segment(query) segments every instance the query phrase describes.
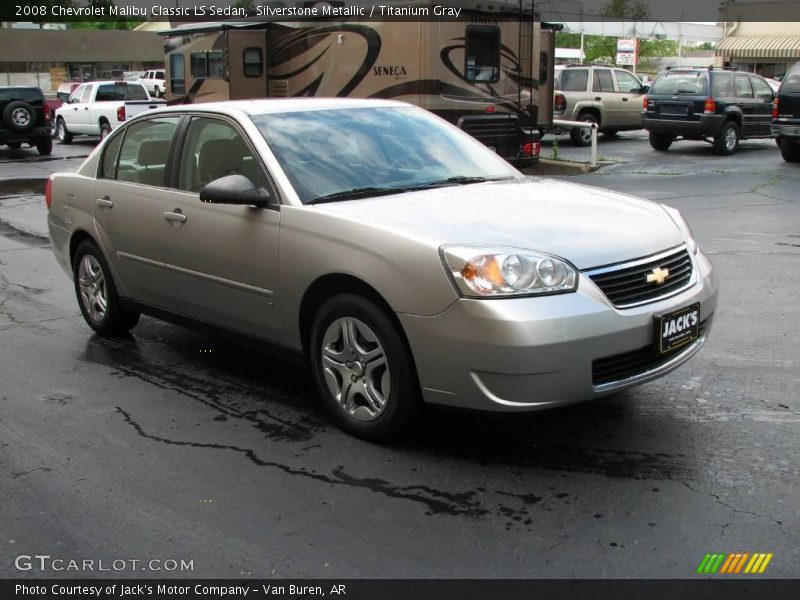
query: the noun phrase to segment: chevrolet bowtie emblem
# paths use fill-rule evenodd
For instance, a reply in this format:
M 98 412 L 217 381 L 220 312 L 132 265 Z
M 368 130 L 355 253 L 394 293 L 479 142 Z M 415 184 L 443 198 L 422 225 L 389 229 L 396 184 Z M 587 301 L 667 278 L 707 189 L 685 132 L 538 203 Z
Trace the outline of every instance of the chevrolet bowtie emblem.
M 665 268 L 657 267 L 647 274 L 646 279 L 646 283 L 654 283 L 659 285 L 664 283 L 669 275 L 669 270 Z

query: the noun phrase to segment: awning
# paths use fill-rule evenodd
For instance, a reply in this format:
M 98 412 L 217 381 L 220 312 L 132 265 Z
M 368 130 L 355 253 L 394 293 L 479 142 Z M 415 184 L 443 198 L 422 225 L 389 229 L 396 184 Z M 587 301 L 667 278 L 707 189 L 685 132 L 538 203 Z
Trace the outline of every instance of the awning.
M 726 38 L 716 46 L 716 55 L 721 56 L 747 58 L 800 58 L 800 35 L 796 36 L 735 36 Z

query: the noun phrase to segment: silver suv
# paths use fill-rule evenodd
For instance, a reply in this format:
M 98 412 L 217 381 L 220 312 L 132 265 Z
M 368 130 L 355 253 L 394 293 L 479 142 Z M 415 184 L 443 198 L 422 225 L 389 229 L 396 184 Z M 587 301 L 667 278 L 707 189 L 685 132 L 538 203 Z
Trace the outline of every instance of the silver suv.
M 632 130 L 642 128 L 642 98 L 649 88 L 630 72 L 623 69 L 597 65 L 556 66 L 554 86 L 554 118 L 559 119 L 597 123 L 601 132 L 611 137 L 621 130 Z M 584 128 L 574 128 L 569 132 L 573 144 L 580 146 L 587 146 L 591 140 L 591 130 Z

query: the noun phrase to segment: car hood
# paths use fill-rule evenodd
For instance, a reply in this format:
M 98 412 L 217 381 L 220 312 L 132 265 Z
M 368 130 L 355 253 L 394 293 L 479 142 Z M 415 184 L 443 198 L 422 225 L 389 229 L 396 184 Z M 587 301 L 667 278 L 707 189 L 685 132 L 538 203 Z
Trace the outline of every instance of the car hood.
M 380 197 L 314 205 L 308 208 L 406 236 L 437 247 L 443 244 L 502 246 L 541 251 L 565 258 L 581 269 L 616 263 L 652 254 L 682 244 L 684 240 L 675 223 L 657 203 L 593 187 L 541 178 L 527 178 L 515 180 L 447 187 Z

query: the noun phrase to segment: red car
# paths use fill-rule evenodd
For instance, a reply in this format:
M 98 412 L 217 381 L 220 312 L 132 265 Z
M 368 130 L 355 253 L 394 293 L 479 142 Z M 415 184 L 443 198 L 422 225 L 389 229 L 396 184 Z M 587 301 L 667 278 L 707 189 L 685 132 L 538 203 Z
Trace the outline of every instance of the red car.
M 45 105 L 50 114 L 51 134 L 55 138 L 56 130 L 55 111 L 62 106 L 63 103 L 67 102 L 69 98 L 74 91 L 82 82 L 66 82 L 59 85 L 56 94 L 56 99 L 46 101 Z

